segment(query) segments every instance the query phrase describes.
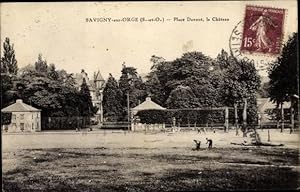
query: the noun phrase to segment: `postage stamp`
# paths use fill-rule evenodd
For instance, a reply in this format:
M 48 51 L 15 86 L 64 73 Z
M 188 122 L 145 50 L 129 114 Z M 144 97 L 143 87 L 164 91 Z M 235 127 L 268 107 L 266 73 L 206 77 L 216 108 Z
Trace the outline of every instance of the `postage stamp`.
M 241 52 L 254 53 L 267 54 L 276 55 L 280 53 L 283 35 L 284 23 L 285 13 L 285 9 L 273 8 L 257 6 L 253 6 L 247 5 L 246 7 L 244 21 L 241 46 Z

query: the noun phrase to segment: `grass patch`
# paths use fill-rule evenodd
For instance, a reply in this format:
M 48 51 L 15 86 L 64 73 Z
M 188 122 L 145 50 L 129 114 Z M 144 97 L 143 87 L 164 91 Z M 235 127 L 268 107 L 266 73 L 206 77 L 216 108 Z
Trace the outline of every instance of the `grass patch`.
M 56 149 L 22 150 L 15 151 L 13 156 L 10 152 L 2 153 L 6 160 L 3 165 L 6 171 L 3 174 L 3 190 L 8 191 L 110 191 L 195 191 L 203 190 L 207 191 L 218 190 L 287 190 L 298 188 L 298 171 L 290 167 L 284 167 L 281 165 L 287 165 L 298 166 L 298 151 L 294 149 L 277 148 L 273 150 L 262 148 L 251 148 L 251 152 L 242 148 L 221 148 L 210 150 L 193 151 L 187 148 L 181 147 L 164 149 L 124 148 Z M 13 160 L 17 157 L 16 165 L 10 168 L 9 160 Z

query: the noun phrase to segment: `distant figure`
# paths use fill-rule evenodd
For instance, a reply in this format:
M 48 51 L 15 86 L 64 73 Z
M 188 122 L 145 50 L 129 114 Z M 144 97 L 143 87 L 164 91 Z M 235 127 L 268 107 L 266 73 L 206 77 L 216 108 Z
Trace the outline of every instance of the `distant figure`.
M 201 129 L 199 128 L 197 130 L 199 135 L 201 133 Z
M 201 141 L 194 140 L 194 141 L 196 144 L 196 149 L 194 150 L 200 150 L 200 147 Z
M 206 144 L 210 144 L 208 145 L 208 149 L 211 149 L 212 147 L 212 143 L 213 143 L 212 139 L 210 139 L 206 138 L 207 142 Z

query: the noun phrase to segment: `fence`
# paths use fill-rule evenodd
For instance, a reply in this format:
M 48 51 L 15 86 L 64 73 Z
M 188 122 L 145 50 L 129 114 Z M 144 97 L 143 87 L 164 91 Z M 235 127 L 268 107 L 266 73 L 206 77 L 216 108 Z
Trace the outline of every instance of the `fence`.
M 295 113 L 296 114 L 291 115 L 291 113 L 290 109 L 284 109 L 283 114 L 283 118 L 280 116 L 282 115 L 280 111 L 280 109 L 274 109 L 270 110 L 266 110 L 264 113 L 260 114 L 260 121 L 259 123 L 261 128 L 275 128 L 279 129 L 284 128 L 291 128 L 292 126 L 296 128 L 299 127 L 298 112 L 297 110 Z M 293 120 L 295 122 L 292 122 L 292 118 Z
M 167 128 L 177 127 L 185 129 L 193 129 L 205 127 L 205 128 L 224 129 L 226 126 L 226 129 L 235 128 L 243 124 L 243 109 L 238 108 L 235 112 L 235 108 L 216 108 L 212 109 L 200 109 L 170 110 L 166 110 L 167 115 L 163 117 L 163 121 L 158 123 L 164 124 L 164 128 L 169 129 Z M 90 118 L 88 117 L 79 116 L 77 117 L 42 117 L 42 123 L 41 121 L 42 130 L 72 130 L 86 128 L 91 125 Z M 257 117 L 257 121 L 251 122 L 247 122 L 247 125 L 251 127 L 262 128 L 276 128 L 280 129 L 285 128 L 290 128 L 292 124 L 291 119 L 290 111 L 286 110 L 284 114 L 284 122 L 279 117 L 274 116 L 274 112 L 270 112 L 262 114 L 260 113 L 261 117 Z M 139 123 L 136 118 L 132 118 L 130 122 L 125 121 L 119 122 L 104 122 L 97 128 L 106 129 L 111 129 L 132 130 L 132 125 Z M 294 127 L 299 127 L 298 115 L 296 113 L 295 116 Z
M 42 130 L 72 130 L 84 128 L 90 126 L 90 118 L 88 117 L 81 116 L 77 117 L 42 117 L 41 123 L 42 127 Z
M 103 122 L 101 126 L 101 129 L 119 129 L 126 130 L 130 130 L 130 123 L 122 121 L 123 122 Z

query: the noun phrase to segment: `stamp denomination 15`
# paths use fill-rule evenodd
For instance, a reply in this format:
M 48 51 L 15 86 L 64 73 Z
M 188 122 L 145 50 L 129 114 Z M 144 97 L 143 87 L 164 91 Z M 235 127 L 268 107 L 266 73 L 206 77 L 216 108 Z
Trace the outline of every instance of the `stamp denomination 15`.
M 247 5 L 246 7 L 244 21 L 241 46 L 241 52 L 254 53 L 266 54 L 277 55 L 280 53 L 282 43 L 283 33 L 283 29 L 285 14 L 285 9 L 272 8 L 256 6 L 251 6 Z

